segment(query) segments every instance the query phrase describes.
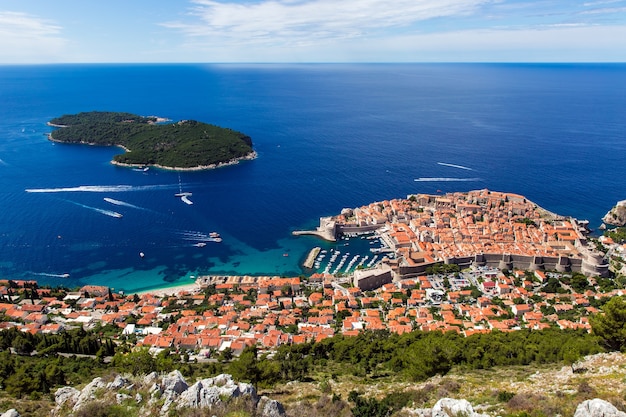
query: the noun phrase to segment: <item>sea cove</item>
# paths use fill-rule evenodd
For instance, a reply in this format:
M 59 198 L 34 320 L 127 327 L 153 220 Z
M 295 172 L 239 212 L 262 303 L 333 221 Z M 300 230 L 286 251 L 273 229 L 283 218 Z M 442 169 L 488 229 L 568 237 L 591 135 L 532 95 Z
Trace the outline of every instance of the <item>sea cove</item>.
M 0 67 L 3 121 L 0 125 L 0 206 L 0 277 L 16 279 L 35 279 L 44 284 L 62 285 L 100 284 L 132 292 L 190 282 L 191 275 L 211 274 L 296 276 L 304 272 L 302 262 L 313 246 L 335 247 L 311 237 L 292 237 L 291 230 L 315 228 L 320 217 L 338 214 L 343 209 L 414 194 L 489 189 L 522 194 L 550 211 L 589 220 L 592 229 L 600 225 L 602 216 L 626 194 L 621 168 L 626 161 L 626 66 L 622 65 L 400 65 L 65 65 Z M 58 115 L 107 108 L 142 115 L 158 114 L 174 120 L 196 119 L 244 132 L 253 138 L 258 159 L 205 172 L 181 172 L 182 189 L 193 192 L 193 205 L 185 205 L 173 195 L 179 191 L 179 174 L 157 169 L 141 172 L 108 163 L 119 149 L 58 144 L 46 141 L 47 121 Z M 220 232 L 223 242 L 196 247 L 198 235 Z M 113 209 L 124 216 L 116 219 L 101 212 Z M 111 206 L 104 198 L 125 202 L 126 206 Z

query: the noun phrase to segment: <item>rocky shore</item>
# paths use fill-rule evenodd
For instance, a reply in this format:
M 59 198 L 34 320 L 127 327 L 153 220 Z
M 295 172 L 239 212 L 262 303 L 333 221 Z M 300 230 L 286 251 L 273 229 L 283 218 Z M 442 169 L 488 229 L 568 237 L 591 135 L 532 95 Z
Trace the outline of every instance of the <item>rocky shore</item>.
M 114 160 L 111 161 L 111 164 L 124 167 L 142 167 L 149 166 L 154 167 L 160 169 L 174 171 L 200 171 L 214 169 L 238 164 L 239 162 L 247 160 L 253 160 L 257 158 L 258 154 L 254 151 L 244 156 L 239 158 L 235 158 L 229 161 L 223 162 L 216 164 L 205 165 L 193 167 L 186 168 L 180 167 L 173 167 L 165 166 L 158 164 L 127 164 L 118 162 Z M 128 152 L 131 152 L 122 146 L 118 145 Z
M 626 225 L 626 200 L 618 202 L 602 219 L 605 224 L 621 227 Z

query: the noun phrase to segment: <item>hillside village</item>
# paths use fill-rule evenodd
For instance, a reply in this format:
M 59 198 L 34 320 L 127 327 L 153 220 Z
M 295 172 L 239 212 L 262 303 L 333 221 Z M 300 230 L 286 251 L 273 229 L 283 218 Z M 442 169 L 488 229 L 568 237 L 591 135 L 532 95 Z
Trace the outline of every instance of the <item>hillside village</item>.
M 413 331 L 451 331 L 466 335 L 497 330 L 541 329 L 553 326 L 563 329 L 590 329 L 588 317 L 596 312 L 609 297 L 625 294 L 623 277 L 608 278 L 609 267 L 600 248 L 621 255 L 625 247 L 604 238 L 604 244 L 588 242 L 581 225 L 574 220 L 550 216 L 520 196 L 482 190 L 474 195 L 465 193 L 436 197 L 423 195 L 374 204 L 344 213 L 332 219 L 334 233 L 354 232 L 364 226 L 381 225 L 376 232 L 394 254 L 374 269 L 356 271 L 349 282 L 323 272 L 297 277 L 209 276 L 198 278 L 194 288 L 169 295 L 154 293 L 124 295 L 112 292 L 109 288 L 88 285 L 74 291 L 38 287 L 36 281 L 0 281 L 2 328 L 15 327 L 30 333 L 56 333 L 72 328 L 116 330 L 120 338 L 139 346 L 185 352 L 199 360 L 237 356 L 249 344 L 270 351 L 281 345 L 317 341 L 337 335 L 352 336 L 367 330 L 382 330 L 400 334 Z

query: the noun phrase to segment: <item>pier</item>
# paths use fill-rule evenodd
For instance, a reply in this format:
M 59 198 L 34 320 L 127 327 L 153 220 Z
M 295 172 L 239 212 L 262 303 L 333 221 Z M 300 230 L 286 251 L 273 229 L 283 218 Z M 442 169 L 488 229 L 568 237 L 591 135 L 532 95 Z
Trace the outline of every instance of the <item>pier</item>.
M 294 236 L 309 235 L 317 236 L 318 237 L 331 242 L 335 242 L 337 233 L 336 232 L 336 222 L 330 217 L 321 217 L 320 220 L 320 226 L 317 227 L 316 230 L 305 230 L 293 231 L 292 233 Z
M 309 253 L 303 265 L 305 268 L 312 269 L 314 265 L 315 260 L 319 253 L 320 253 L 321 249 L 320 247 L 314 247 Z

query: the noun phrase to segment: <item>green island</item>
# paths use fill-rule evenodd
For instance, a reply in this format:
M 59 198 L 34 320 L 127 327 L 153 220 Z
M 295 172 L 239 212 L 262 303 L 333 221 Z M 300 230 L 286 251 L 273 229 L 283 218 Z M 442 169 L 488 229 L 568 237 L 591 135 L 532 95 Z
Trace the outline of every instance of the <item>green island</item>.
M 153 116 L 145 117 L 123 112 L 110 112 L 92 111 L 58 117 L 49 121 L 48 125 L 59 128 L 48 134 L 51 141 L 66 143 L 75 143 L 106 146 L 120 146 L 127 151 L 123 154 L 115 155 L 112 163 L 125 166 L 154 166 L 167 169 L 186 170 L 208 169 L 237 162 L 244 159 L 253 159 L 256 155 L 252 147 L 252 142 L 250 137 L 238 131 L 192 120 L 186 120 L 173 123 L 158 123 L 165 120 Z

